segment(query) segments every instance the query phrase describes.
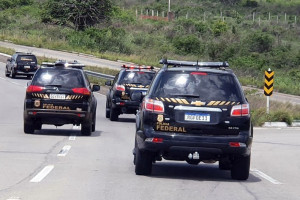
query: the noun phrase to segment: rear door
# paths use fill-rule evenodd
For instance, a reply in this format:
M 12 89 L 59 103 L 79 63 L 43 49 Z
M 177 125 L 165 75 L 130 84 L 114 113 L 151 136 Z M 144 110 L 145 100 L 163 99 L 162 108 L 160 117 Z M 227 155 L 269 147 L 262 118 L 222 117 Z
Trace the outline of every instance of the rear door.
M 37 64 L 37 60 L 35 56 L 33 55 L 18 55 L 16 60 L 18 68 L 18 70 L 25 72 L 31 72 L 36 71 L 37 67 L 36 68 Z
M 154 129 L 161 131 L 188 133 L 194 135 L 238 135 L 240 128 L 240 118 L 231 118 L 231 108 L 234 106 L 243 104 L 245 100 L 240 91 L 239 84 L 234 76 L 229 73 L 223 73 L 201 72 L 197 71 L 191 72 L 181 72 L 181 73 L 169 71 L 170 72 L 163 73 L 153 95 L 154 100 L 163 102 L 164 106 L 164 113 L 157 116 L 157 121 L 161 121 L 164 123 L 154 124 Z

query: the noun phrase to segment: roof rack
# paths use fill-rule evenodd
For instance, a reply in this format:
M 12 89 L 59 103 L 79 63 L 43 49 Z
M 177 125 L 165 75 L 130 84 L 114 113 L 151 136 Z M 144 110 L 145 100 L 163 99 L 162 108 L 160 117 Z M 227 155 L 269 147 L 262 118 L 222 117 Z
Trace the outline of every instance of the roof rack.
M 59 60 L 55 62 L 55 67 L 67 67 L 81 69 L 84 67 L 85 67 L 85 65 L 80 63 L 76 60 L 69 62 L 68 62 L 64 60 Z
M 137 69 L 141 70 L 142 69 L 147 69 L 152 70 L 155 68 L 152 66 L 143 66 L 145 65 L 140 66 L 136 66 L 132 65 L 128 66 L 124 64 L 125 65 L 120 66 L 123 68 L 128 69 Z
M 192 67 L 201 67 L 218 68 L 222 68 L 229 67 L 229 66 L 228 62 L 201 62 L 195 61 L 197 62 L 189 61 L 184 61 L 172 60 L 162 59 L 161 61 L 160 59 L 160 64 L 164 64 L 164 67 L 162 68 L 168 68 L 168 66 L 179 67 L 185 66 Z

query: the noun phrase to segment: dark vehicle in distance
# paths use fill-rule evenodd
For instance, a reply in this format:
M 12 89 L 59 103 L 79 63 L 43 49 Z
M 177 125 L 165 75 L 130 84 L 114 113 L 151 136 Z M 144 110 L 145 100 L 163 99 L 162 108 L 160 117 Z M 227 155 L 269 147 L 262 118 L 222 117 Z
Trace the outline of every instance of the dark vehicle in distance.
M 14 78 L 18 75 L 27 76 L 28 78 L 32 77 L 37 70 L 38 68 L 37 60 L 36 56 L 30 53 L 26 53 L 18 52 L 14 54 L 13 54 L 11 58 L 7 59 L 6 67 L 5 72 L 6 77 L 9 77 Z
M 133 151 L 134 157 L 135 171 L 137 175 L 147 175 L 151 174 L 153 162 L 163 160 L 161 159 L 172 160 L 185 161 L 190 164 L 209 163 L 219 162 L 219 168 L 223 170 L 231 170 L 231 178 L 239 180 L 244 180 L 248 179 L 250 167 L 251 150 L 253 135 L 253 130 L 251 122 L 249 105 L 245 97 L 237 78 L 227 63 L 219 62 L 193 62 L 169 60 L 162 60 L 161 63 L 165 65 L 157 74 L 152 83 L 147 95 L 144 97 L 140 92 L 133 95 L 135 100 L 143 99 L 140 109 L 136 116 L 136 125 L 135 146 Z
M 96 115 L 97 101 L 92 92 L 100 90 L 100 85 L 91 85 L 84 71 L 80 67 L 78 70 L 78 63 L 73 68 L 72 63 L 57 62 L 53 67 L 42 67 L 37 71 L 32 80 L 28 85 L 24 103 L 24 133 L 34 133 L 35 130 L 39 130 L 42 128 L 42 124 L 51 124 L 57 126 L 61 126 L 65 124 L 81 125 L 81 131 L 82 135 L 91 135 L 91 132 L 95 131 L 96 123 Z
M 111 86 L 107 94 L 106 107 L 106 118 L 110 118 L 111 121 L 117 121 L 120 114 L 126 113 L 127 114 L 135 114 L 138 109 L 140 104 L 140 100 L 136 101 L 132 100 L 131 97 L 134 92 L 139 92 L 146 93 L 153 78 L 156 72 L 153 70 L 154 68 L 150 66 L 129 66 L 123 65 L 121 70 L 115 77 L 113 81 L 108 81 L 105 83 L 107 86 Z

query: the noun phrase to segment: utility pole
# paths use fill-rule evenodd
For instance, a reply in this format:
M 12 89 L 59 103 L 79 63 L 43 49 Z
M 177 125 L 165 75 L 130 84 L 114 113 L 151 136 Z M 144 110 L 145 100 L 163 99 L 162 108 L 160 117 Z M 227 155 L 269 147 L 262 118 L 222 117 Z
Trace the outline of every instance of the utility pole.
M 168 8 L 168 12 L 171 12 L 170 8 L 171 4 L 170 6 L 171 3 L 171 0 L 169 0 Z

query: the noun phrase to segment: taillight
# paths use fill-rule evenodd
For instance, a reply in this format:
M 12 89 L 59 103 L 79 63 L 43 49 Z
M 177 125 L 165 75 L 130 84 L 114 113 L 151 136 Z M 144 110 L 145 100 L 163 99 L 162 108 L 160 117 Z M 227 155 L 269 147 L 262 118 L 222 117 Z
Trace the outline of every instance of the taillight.
M 143 102 L 144 108 L 148 111 L 149 111 L 157 113 L 164 113 L 164 106 L 163 102 L 157 100 L 149 99 L 145 99 L 144 104 Z
M 249 116 L 250 111 L 249 108 L 249 104 L 242 104 L 240 105 L 236 105 L 232 107 L 231 112 L 231 116 Z
M 77 94 L 88 95 L 92 94 L 91 93 L 89 89 L 85 88 L 73 88 L 72 91 Z
M 116 85 L 116 90 L 121 91 L 125 91 L 125 86 L 123 85 Z
M 30 93 L 35 92 L 39 92 L 43 90 L 45 88 L 41 86 L 31 85 L 27 87 L 26 92 Z

